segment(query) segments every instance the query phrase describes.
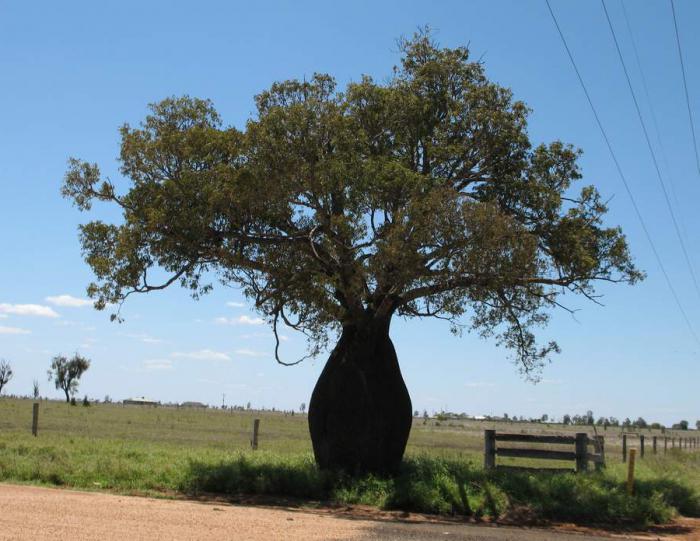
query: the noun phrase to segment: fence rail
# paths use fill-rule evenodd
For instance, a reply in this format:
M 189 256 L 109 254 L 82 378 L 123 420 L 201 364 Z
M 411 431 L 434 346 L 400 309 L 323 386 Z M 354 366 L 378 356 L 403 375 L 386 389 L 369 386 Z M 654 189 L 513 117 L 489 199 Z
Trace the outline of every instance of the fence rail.
M 587 471 L 589 461 L 594 462 L 596 470 L 602 468 L 605 463 L 605 452 L 604 439 L 601 435 L 591 438 L 585 433 L 578 433 L 574 436 L 544 435 L 498 433 L 494 430 L 484 430 L 484 469 L 501 469 L 511 471 L 556 471 L 564 472 L 573 470 L 561 468 L 552 468 L 517 466 L 497 464 L 497 457 L 555 460 L 575 462 L 575 471 Z M 573 450 L 558 450 L 535 448 L 511 447 L 503 447 L 498 443 L 523 443 L 574 446 Z M 589 446 L 593 446 L 594 450 L 589 452 Z

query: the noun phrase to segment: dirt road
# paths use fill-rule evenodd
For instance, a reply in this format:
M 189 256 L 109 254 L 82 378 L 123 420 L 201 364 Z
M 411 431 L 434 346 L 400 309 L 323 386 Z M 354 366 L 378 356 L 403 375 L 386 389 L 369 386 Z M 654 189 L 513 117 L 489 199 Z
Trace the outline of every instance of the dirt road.
M 443 539 L 465 541 L 496 541 L 511 540 L 534 541 L 591 541 L 605 538 L 592 535 L 572 534 L 543 530 L 423 522 L 415 523 L 347 517 L 327 512 L 311 512 L 292 509 L 252 507 L 214 503 L 159 499 L 0 484 L 0 540 L 47 540 L 68 539 L 72 541 L 95 540 L 103 541 L 120 540 L 208 540 L 264 541 L 277 540 L 291 541 L 332 540 L 424 540 Z

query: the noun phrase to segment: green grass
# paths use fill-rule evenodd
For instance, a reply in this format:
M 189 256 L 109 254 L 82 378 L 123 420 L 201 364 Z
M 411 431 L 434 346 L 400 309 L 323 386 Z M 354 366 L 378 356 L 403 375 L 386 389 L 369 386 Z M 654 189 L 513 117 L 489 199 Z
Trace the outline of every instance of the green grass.
M 476 519 L 525 515 L 534 520 L 561 520 L 583 522 L 642 524 L 667 521 L 676 513 L 700 517 L 700 453 L 675 451 L 637 461 L 637 495 L 628 497 L 624 488 L 626 468 L 615 451 L 613 433 L 608 446 L 608 466 L 604 472 L 584 475 L 486 472 L 482 469 L 482 431 L 492 423 L 415 423 L 401 472 L 393 478 L 364 477 L 358 478 L 318 471 L 313 461 L 305 416 L 270 413 L 164 408 L 123 407 L 118 405 L 70 406 L 56 402 L 41 402 L 39 438 L 31 437 L 31 401 L 0 399 L 0 480 L 134 493 L 197 495 L 204 492 L 229 495 L 262 494 L 341 504 L 367 504 L 382 508 L 465 516 Z M 260 451 L 251 452 L 249 442 L 252 419 L 261 418 Z M 542 426 L 520 424 L 497 429 L 501 430 L 539 432 Z

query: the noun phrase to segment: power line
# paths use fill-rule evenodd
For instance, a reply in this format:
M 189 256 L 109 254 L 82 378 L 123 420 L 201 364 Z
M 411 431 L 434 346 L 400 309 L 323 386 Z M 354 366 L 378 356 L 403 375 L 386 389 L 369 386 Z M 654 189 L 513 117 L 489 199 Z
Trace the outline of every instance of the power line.
M 640 57 L 636 44 L 624 0 L 620 0 L 621 5 L 627 29 L 633 49 L 636 62 L 641 78 L 644 91 L 652 118 L 652 122 L 661 154 L 674 204 L 680 219 L 681 230 L 687 242 L 686 229 L 682 213 L 680 211 L 680 206 L 674 186 L 673 178 L 670 173 L 670 169 L 667 157 L 661 136 L 656 114 L 653 105 Z
M 677 46 L 681 68 L 685 95 L 691 130 L 698 174 L 700 174 L 700 159 L 692 112 L 690 104 L 686 75 L 683 58 L 676 15 L 674 1 L 670 0 L 671 8 L 672 12 Z
M 553 11 L 549 0 L 545 0 L 547 6 L 553 21 L 561 39 L 570 61 L 585 95 L 600 131 L 609 151 L 621 180 L 627 193 L 657 262 L 682 317 L 695 341 L 700 345 L 700 339 L 696 333 L 681 303 L 654 243 L 622 169 L 595 107 L 569 47 L 564 36 L 557 19 Z
M 664 197 L 668 210 L 671 216 L 675 231 L 695 287 L 696 293 L 700 298 L 700 285 L 698 281 L 686 247 L 682 237 L 679 225 L 672 207 L 668 193 L 660 171 L 658 163 L 641 111 L 618 41 L 606 6 L 605 0 L 601 0 L 602 5 L 624 73 L 644 135 Z

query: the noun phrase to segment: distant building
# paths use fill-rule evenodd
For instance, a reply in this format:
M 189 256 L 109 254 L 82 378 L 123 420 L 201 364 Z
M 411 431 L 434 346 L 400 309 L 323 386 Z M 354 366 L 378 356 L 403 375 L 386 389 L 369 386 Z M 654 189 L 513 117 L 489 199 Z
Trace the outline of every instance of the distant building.
M 208 408 L 208 405 L 204 404 L 200 402 L 191 401 L 187 401 L 180 404 L 180 407 L 199 408 Z
M 144 397 L 134 397 L 136 398 L 131 398 L 123 400 L 123 405 L 132 405 L 153 406 L 157 406 L 161 403 L 153 400 L 148 399 Z

